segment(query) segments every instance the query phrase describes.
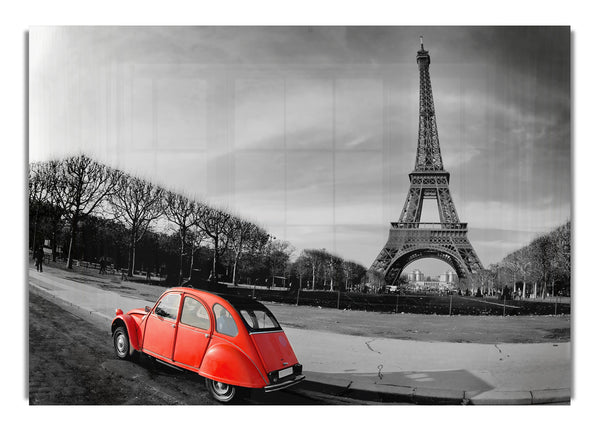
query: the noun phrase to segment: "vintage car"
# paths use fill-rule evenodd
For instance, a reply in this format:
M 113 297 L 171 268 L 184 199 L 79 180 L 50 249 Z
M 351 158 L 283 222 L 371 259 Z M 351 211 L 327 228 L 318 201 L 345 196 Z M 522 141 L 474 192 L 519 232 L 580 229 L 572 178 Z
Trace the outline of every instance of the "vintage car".
M 124 314 L 119 308 L 111 325 L 115 352 L 118 358 L 127 359 L 136 352 L 142 352 L 166 364 L 195 372 L 204 377 L 208 391 L 217 400 L 224 403 L 231 401 L 239 395 L 241 388 L 262 388 L 267 392 L 284 389 L 303 380 L 302 369 L 286 336 L 273 314 L 261 303 L 250 298 L 216 293 L 185 287 L 167 289 L 152 308 L 134 309 Z

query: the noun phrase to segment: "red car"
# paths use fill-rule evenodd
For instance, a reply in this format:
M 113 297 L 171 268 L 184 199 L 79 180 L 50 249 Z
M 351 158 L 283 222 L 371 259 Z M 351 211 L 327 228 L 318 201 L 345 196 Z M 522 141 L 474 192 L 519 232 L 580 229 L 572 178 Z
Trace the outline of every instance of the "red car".
M 118 308 L 111 327 L 116 355 L 122 359 L 128 359 L 135 351 L 145 353 L 164 363 L 196 372 L 205 378 L 208 391 L 219 402 L 229 402 L 239 395 L 239 388 L 263 388 L 267 392 L 284 389 L 303 380 L 302 369 L 284 332 L 271 312 L 261 303 L 249 298 L 215 293 L 184 287 L 168 289 L 152 308 L 134 309 L 125 314 Z

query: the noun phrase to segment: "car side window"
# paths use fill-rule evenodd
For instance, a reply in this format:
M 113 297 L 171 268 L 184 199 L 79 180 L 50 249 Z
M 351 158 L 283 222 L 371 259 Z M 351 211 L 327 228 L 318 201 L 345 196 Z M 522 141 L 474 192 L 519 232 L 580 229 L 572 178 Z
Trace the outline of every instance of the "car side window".
M 156 307 L 154 313 L 159 316 L 164 318 L 176 320 L 177 316 L 180 298 L 181 294 L 171 294 L 164 296 Z
M 219 304 L 216 304 L 212 307 L 215 314 L 216 322 L 216 328 L 217 332 L 234 337 L 238 334 L 238 329 L 236 324 L 233 318 L 229 312 L 225 308 Z
M 187 325 L 206 330 L 210 330 L 210 320 L 208 312 L 202 303 L 192 297 L 186 296 L 184 299 L 180 322 Z

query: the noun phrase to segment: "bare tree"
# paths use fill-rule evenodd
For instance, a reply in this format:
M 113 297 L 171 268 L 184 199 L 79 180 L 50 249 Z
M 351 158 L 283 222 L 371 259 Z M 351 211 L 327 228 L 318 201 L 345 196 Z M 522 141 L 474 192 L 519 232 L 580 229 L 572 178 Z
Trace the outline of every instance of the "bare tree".
M 571 223 L 570 221 L 557 229 L 553 234 L 553 240 L 555 244 L 555 254 L 552 260 L 552 287 L 553 297 L 555 294 L 554 284 L 556 279 L 563 278 L 570 286 L 571 272 Z
M 115 189 L 122 174 L 118 171 L 97 163 L 85 155 L 79 155 L 54 164 L 52 168 L 56 170 L 56 182 L 51 185 L 57 199 L 57 204 L 64 214 L 69 225 L 69 246 L 67 264 L 67 268 L 71 269 L 73 262 L 73 253 L 75 246 L 78 224 L 82 217 L 92 214 L 97 210 L 107 197 L 114 193 Z
M 201 248 L 202 242 L 206 239 L 206 235 L 194 224 L 190 228 L 188 232 L 190 251 L 190 259 L 189 274 L 189 278 L 191 278 L 194 265 L 194 257 L 196 252 Z
M 62 222 L 64 214 L 59 201 L 60 196 L 58 187 L 55 187 L 58 181 L 58 167 L 59 163 L 55 161 L 40 163 L 37 170 L 37 181 L 39 181 L 43 190 L 42 200 L 47 206 L 47 214 L 50 230 L 50 236 L 53 262 L 57 260 L 57 248 L 59 233 L 62 227 Z M 39 205 L 36 209 L 36 219 L 37 217 L 37 211 Z
M 188 231 L 195 223 L 195 215 L 198 205 L 193 201 L 179 194 L 171 192 L 167 192 L 164 201 L 163 199 L 164 212 L 168 220 L 175 225 L 180 239 L 180 258 L 178 284 L 183 281 L 183 257 L 185 253 L 185 248 Z
M 366 269 L 361 265 L 351 261 L 343 261 L 342 265 L 343 275 L 344 273 L 345 289 L 347 292 L 350 283 L 351 288 L 366 274 Z
M 32 246 L 34 253 L 37 245 L 37 237 L 36 239 L 38 225 L 40 206 L 47 200 L 48 192 L 48 188 L 46 182 L 43 177 L 44 165 L 40 163 L 36 163 L 34 164 L 30 164 L 28 174 L 28 184 L 29 206 L 30 208 L 35 210 L 33 235 Z
M 231 222 L 233 216 L 225 211 L 205 205 L 200 205 L 195 214 L 195 225 L 211 240 L 213 247 L 213 260 L 211 280 L 215 282 L 219 281 L 218 271 L 220 258 L 227 249 L 231 236 L 233 226 Z
M 337 281 L 338 275 L 342 270 L 343 260 L 339 257 L 330 253 L 327 253 L 326 258 L 326 263 L 325 267 L 326 273 L 329 278 L 329 290 L 333 291 Z
M 303 250 L 299 257 L 298 257 L 294 263 L 294 267 L 296 274 L 299 279 L 299 285 L 301 290 L 304 287 L 303 280 L 304 277 L 312 273 L 313 277 L 314 277 L 313 265 L 309 256 L 305 250 Z
M 512 254 L 503 259 L 501 263 L 502 266 L 508 269 L 508 271 L 512 274 L 513 280 L 513 294 L 517 293 L 516 283 L 517 285 L 517 277 L 519 273 L 519 263 L 516 258 L 515 254 Z
M 311 270 L 312 280 L 311 288 L 314 290 L 320 268 L 321 269 L 325 264 L 327 252 L 323 249 L 308 249 L 303 251 L 307 258 L 310 263 Z
M 160 217 L 163 213 L 162 202 L 163 190 L 150 183 L 137 178 L 126 175 L 122 175 L 119 181 L 117 192 L 112 195 L 109 201 L 112 207 L 115 218 L 123 223 L 130 233 L 129 242 L 129 256 L 128 275 L 132 277 L 135 267 L 136 245 L 144 235 L 151 223 Z
M 231 247 L 233 251 L 233 258 L 234 262 L 232 278 L 233 284 L 237 286 L 238 264 L 243 253 L 260 251 L 267 244 L 269 237 L 266 231 L 255 224 L 245 220 L 236 217 L 232 217 L 231 222 L 232 228 L 230 234 Z
M 294 247 L 289 242 L 275 239 L 276 238 L 272 237 L 265 249 L 267 255 L 267 259 L 270 270 L 272 281 L 272 285 L 275 285 L 275 278 L 279 276 L 275 274 L 281 274 L 285 278 L 286 269 L 287 269 L 290 256 L 294 251 Z

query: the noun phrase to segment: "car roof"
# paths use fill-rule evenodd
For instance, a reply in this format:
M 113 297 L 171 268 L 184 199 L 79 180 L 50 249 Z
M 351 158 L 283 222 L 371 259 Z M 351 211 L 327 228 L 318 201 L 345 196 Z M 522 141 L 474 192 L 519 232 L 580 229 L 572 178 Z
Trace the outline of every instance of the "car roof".
M 267 315 L 271 317 L 276 325 L 274 328 L 268 328 L 268 330 L 281 330 L 281 326 L 274 315 L 272 313 L 264 304 L 250 297 L 224 293 L 208 291 L 191 287 L 176 287 L 168 290 L 173 291 L 178 291 L 183 293 L 202 294 L 199 296 L 213 297 L 213 299 L 218 298 L 227 302 L 240 314 L 243 310 L 259 310 L 264 311 Z M 261 330 L 256 328 L 251 328 L 246 320 L 243 318 L 242 320 L 247 329 L 254 331 L 261 332 Z
M 264 305 L 258 301 L 253 299 L 250 297 L 237 295 L 226 293 L 214 292 L 196 288 L 190 287 L 174 287 L 168 290 L 174 290 L 191 293 L 201 293 L 205 295 L 217 297 L 222 299 L 228 302 L 237 309 L 241 308 L 250 307 L 254 308 L 267 309 Z

